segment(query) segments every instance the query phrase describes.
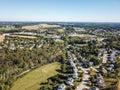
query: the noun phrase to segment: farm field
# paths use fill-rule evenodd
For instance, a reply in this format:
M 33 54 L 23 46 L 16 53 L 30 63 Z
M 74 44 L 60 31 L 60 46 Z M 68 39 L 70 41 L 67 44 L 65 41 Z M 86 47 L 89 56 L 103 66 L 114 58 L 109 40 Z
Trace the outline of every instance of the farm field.
M 29 36 L 19 35 L 11 35 L 12 37 L 16 37 L 25 38 L 29 38 L 33 39 L 37 37 L 33 36 Z
M 0 42 L 3 42 L 5 37 L 4 35 L 0 35 Z
M 48 64 L 40 67 L 30 72 L 21 78 L 17 79 L 17 81 L 16 81 L 11 89 L 12 90 L 36 90 L 40 88 L 40 83 L 46 81 L 47 79 L 48 78 L 57 74 L 57 71 L 56 70 L 60 68 L 60 63 L 56 62 L 54 63 Z
M 84 34 L 79 34 L 79 37 L 96 37 L 94 35 Z

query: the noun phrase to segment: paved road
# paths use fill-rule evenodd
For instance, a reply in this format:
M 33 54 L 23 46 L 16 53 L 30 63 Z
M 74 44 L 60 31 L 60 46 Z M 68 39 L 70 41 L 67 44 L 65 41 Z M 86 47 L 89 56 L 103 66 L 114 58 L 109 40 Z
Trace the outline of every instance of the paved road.
M 77 90 L 83 90 L 84 88 L 89 89 L 91 87 L 87 86 L 87 81 L 89 81 L 90 74 L 89 76 L 88 72 L 90 69 L 91 68 L 97 72 L 98 70 L 97 71 L 96 67 L 84 68 L 81 66 L 81 63 L 79 63 L 81 69 L 84 73 L 83 80 L 81 84 L 77 87 Z M 100 89 L 96 87 L 96 90 L 100 90 Z M 101 75 L 101 77 L 102 77 L 102 76 Z
M 77 87 L 77 90 L 83 90 L 84 88 L 88 89 L 91 88 L 87 86 L 87 82 L 85 81 L 89 81 L 90 74 L 89 76 L 88 72 L 90 69 L 91 68 L 96 71 L 98 70 L 93 67 L 87 68 L 85 68 L 81 67 L 81 69 L 84 73 L 83 80 L 81 84 Z M 100 90 L 100 89 L 96 87 L 96 90 Z M 101 77 L 102 77 L 102 76 L 101 75 Z
M 89 88 L 86 84 L 88 83 L 85 81 L 88 81 L 90 76 L 89 77 L 88 70 L 90 69 L 86 69 L 82 67 L 81 68 L 81 69 L 84 73 L 83 80 L 81 84 L 77 87 L 77 90 L 83 90 L 84 88 L 89 89 Z
M 96 67 L 84 68 L 83 68 L 81 63 L 77 60 L 78 64 L 79 62 L 80 67 L 84 74 L 83 73 L 84 77 L 83 75 L 83 80 L 77 88 L 77 90 L 83 90 L 84 88 L 89 89 L 91 87 L 87 86 L 87 84 L 89 80 L 90 74 L 89 76 L 88 72 L 90 69 L 91 68 L 96 71 L 97 71 Z M 98 88 L 96 88 L 96 90 L 101 90 Z M 106 54 L 105 56 L 105 61 L 106 59 Z M 101 65 L 100 63 L 99 67 Z M 102 77 L 102 76 L 101 75 L 101 77 Z

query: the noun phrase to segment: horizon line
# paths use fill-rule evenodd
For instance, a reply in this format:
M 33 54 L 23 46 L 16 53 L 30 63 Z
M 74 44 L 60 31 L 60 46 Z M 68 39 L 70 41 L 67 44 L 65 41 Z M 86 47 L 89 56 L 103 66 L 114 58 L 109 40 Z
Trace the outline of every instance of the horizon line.
M 71 22 L 80 23 L 120 23 L 120 21 L 112 21 L 114 22 L 110 21 L 34 21 L 30 20 L 32 21 L 26 21 L 28 20 L 24 21 L 20 20 L 21 21 L 8 21 L 4 20 L 6 21 L 0 21 L 1 22 L 54 22 L 58 23 L 56 22 L 60 23 L 58 22 L 65 23 L 70 23 L 68 22 L 73 23 Z

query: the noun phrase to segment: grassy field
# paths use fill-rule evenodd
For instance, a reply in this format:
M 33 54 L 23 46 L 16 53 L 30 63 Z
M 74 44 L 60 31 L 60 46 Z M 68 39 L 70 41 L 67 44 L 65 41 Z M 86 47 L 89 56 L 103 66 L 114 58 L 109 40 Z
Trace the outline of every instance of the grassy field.
M 93 76 L 97 73 L 93 70 L 91 70 L 90 73 L 91 76 Z
M 0 28 L 0 30 L 8 31 L 13 30 L 15 29 L 7 28 Z
M 55 42 L 61 43 L 65 43 L 64 42 L 63 40 L 56 39 Z
M 57 74 L 56 68 L 57 69 L 61 68 L 60 67 L 60 63 L 56 62 L 54 63 L 48 64 L 40 67 L 30 72 L 21 78 L 20 78 L 16 81 L 11 89 L 12 90 L 35 90 L 39 89 L 40 85 L 40 83 L 46 81 L 47 79 L 48 78 Z
M 96 37 L 94 35 L 86 34 L 79 34 L 79 37 Z
M 58 29 L 57 31 L 61 33 L 64 32 L 64 29 Z

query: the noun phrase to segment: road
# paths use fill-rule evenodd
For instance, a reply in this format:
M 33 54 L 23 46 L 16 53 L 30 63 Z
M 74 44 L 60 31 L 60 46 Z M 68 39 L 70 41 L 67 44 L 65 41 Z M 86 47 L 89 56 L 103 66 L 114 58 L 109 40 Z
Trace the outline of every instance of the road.
M 88 73 L 89 68 L 87 69 L 86 69 L 82 67 L 81 68 L 81 69 L 84 73 L 83 80 L 81 84 L 77 87 L 77 90 L 83 90 L 84 88 L 88 89 L 90 88 L 86 85 L 88 80 L 89 80 L 89 76 L 90 77 Z
M 80 63 L 78 59 L 77 62 L 78 63 L 80 67 L 83 72 L 84 73 L 82 78 L 83 80 L 77 88 L 77 90 L 82 90 L 86 88 L 87 89 L 91 88 L 88 86 L 87 85 L 87 84 L 89 80 L 90 74 L 89 76 L 88 70 L 89 72 L 91 68 L 97 72 L 99 71 L 96 69 L 96 67 L 92 67 L 86 68 L 83 67 L 81 61 Z M 107 55 L 104 55 L 103 58 L 103 62 L 106 62 L 107 61 L 106 57 L 107 59 Z M 103 79 L 102 75 L 100 75 L 102 80 L 103 80 Z M 100 90 L 100 89 L 96 87 L 96 90 Z M 102 65 L 101 63 L 98 67 L 97 65 L 98 68 L 101 64 Z
M 79 63 L 80 67 L 84 74 L 83 75 L 85 75 L 83 76 L 83 80 L 80 85 L 77 87 L 77 90 L 83 90 L 84 88 L 89 89 L 91 87 L 87 86 L 87 84 L 89 80 L 90 75 L 88 74 L 88 72 L 90 69 L 93 69 L 94 71 L 98 72 L 98 70 L 96 69 L 96 67 L 83 68 L 80 62 L 78 61 L 78 63 Z M 100 89 L 96 87 L 96 90 L 101 90 Z M 101 74 L 101 78 L 103 80 L 103 78 Z M 101 64 L 99 66 L 96 66 L 99 67 Z M 106 57 L 105 57 L 106 58 Z M 106 59 L 105 60 L 106 60 Z

